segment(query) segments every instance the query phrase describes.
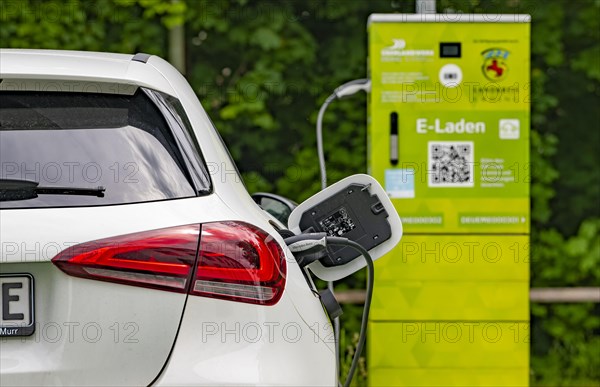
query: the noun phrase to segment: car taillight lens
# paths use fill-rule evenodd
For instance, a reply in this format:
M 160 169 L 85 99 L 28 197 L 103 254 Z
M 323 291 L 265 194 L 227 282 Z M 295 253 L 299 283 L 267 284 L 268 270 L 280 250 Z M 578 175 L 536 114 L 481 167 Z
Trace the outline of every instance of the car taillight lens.
M 78 277 L 179 292 L 189 292 L 194 295 L 265 305 L 274 305 L 281 296 L 285 283 L 285 256 L 278 243 L 266 232 L 247 223 L 230 221 L 174 227 L 113 237 L 80 244 L 68 248 L 52 259 L 53 263 L 65 273 Z
M 130 234 L 88 242 L 69 247 L 52 259 L 53 263 L 66 273 L 78 277 L 135 285 L 179 292 L 185 292 L 195 262 L 200 232 L 200 225 L 188 225 Z
M 282 294 L 285 282 L 285 255 L 277 242 L 266 232 L 252 225 L 241 222 L 219 222 L 215 223 L 202 224 L 202 230 L 198 263 L 191 294 L 265 305 L 273 305 L 278 301 Z

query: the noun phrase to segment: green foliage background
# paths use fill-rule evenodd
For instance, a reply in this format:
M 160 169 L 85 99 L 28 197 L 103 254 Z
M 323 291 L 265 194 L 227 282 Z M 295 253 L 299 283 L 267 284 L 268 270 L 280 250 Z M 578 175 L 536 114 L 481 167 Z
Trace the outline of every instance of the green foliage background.
M 318 107 L 338 84 L 366 75 L 366 18 L 372 12 L 415 12 L 414 0 L 306 0 L 302 1 L 210 0 L 99 0 L 95 1 L 21 0 L 0 0 L 0 47 L 69 49 L 134 53 L 143 52 L 168 57 L 168 28 L 185 23 L 187 78 L 227 142 L 250 191 L 271 191 L 301 201 L 320 189 L 314 127 Z M 598 286 L 600 282 L 600 39 L 600 0 L 438 0 L 438 12 L 493 13 L 528 13 L 532 15 L 532 222 L 532 287 L 555 286 Z M 598 304 L 552 305 L 532 304 L 532 383 L 540 385 L 600 385 L 600 312 Z M 365 171 L 366 100 L 363 95 L 333 103 L 325 118 L 325 144 L 330 182 L 350 174 Z M 344 322 L 350 338 L 357 327 L 359 310 L 347 307 Z M 361 286 L 363 278 L 359 274 L 339 286 Z

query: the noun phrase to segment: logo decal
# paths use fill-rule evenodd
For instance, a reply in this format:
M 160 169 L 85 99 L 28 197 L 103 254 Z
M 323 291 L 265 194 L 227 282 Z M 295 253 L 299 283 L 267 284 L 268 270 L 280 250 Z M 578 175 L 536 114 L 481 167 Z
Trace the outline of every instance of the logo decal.
M 515 140 L 520 138 L 520 119 L 499 119 L 499 138 L 509 140 Z
M 439 79 L 442 85 L 449 88 L 453 88 L 457 86 L 461 83 L 463 76 L 462 71 L 460 67 L 454 64 L 445 64 L 440 70 L 439 75 Z
M 484 76 L 489 80 L 493 82 L 499 82 L 503 80 L 507 77 L 509 69 L 508 67 L 507 60 L 510 52 L 504 49 L 498 48 L 492 48 L 482 52 L 483 60 L 482 71 Z
M 428 49 L 406 49 L 407 44 L 404 39 L 392 39 L 392 44 L 386 47 L 381 50 L 381 57 L 386 61 L 390 61 L 390 59 L 399 59 L 403 57 L 411 57 L 430 58 L 434 56 L 434 50 Z
M 394 49 L 401 50 L 405 48 L 406 47 L 406 43 L 404 39 L 393 39 L 393 45 L 388 48 L 390 49 Z

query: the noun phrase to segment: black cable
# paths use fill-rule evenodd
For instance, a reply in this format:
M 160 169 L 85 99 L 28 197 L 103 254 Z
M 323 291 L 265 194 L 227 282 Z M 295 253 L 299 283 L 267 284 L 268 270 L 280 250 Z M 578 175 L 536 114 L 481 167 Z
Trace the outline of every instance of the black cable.
M 364 258 L 366 262 L 367 272 L 367 283 L 366 296 L 364 305 L 358 344 L 345 382 L 343 387 L 349 387 L 359 362 L 360 355 L 363 349 L 366 337 L 366 333 L 371 302 L 373 293 L 374 273 L 374 266 L 372 258 L 366 249 L 361 245 L 353 241 L 346 238 L 328 236 L 324 233 L 315 233 L 313 234 L 302 234 L 292 237 L 285 238 L 285 241 L 299 261 L 299 264 L 302 260 L 302 256 L 306 253 L 313 254 L 314 248 L 324 248 L 324 245 L 317 246 L 308 244 L 302 247 L 298 246 L 293 246 L 295 243 L 312 240 L 313 241 L 325 239 L 327 245 L 334 245 L 351 247 L 358 251 Z M 312 260 L 304 263 L 309 263 L 314 260 Z
M 365 343 L 369 312 L 373 293 L 374 273 L 374 266 L 372 258 L 366 249 L 359 244 L 346 238 L 334 237 L 327 237 L 327 243 L 333 245 L 338 245 L 347 246 L 353 248 L 361 253 L 365 259 L 367 266 L 367 284 L 366 295 L 361 323 L 359 339 L 347 378 L 343 386 L 346 387 L 350 386 L 354 374 L 358 365 L 359 359 Z

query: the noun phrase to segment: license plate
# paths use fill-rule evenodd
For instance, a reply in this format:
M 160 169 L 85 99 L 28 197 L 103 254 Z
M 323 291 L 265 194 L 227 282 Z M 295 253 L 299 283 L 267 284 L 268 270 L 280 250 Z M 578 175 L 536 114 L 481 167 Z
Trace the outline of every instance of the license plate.
M 1 307 L 0 324 L 0 336 L 28 336 L 34 333 L 35 328 L 34 307 L 34 282 L 33 277 L 29 274 L 0 274 L 0 303 Z

